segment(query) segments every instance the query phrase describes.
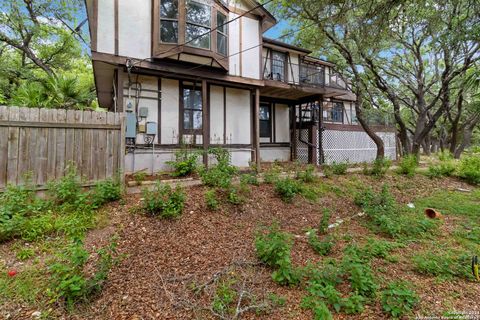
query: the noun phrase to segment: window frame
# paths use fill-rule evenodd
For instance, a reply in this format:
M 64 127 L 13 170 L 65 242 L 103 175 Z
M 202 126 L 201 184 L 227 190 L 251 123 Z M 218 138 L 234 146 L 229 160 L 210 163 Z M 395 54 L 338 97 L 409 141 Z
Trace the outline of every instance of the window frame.
M 272 78 L 272 80 L 284 82 L 288 82 L 288 75 L 287 66 L 288 66 L 287 62 L 288 56 L 287 58 L 288 53 L 276 50 L 271 50 L 270 67 L 270 71 Z M 283 78 L 279 80 L 274 77 L 274 73 L 273 69 L 274 65 L 274 60 L 281 61 L 278 59 L 274 59 L 274 54 L 275 54 L 278 53 L 282 54 L 284 58 L 283 61 Z
M 200 86 L 185 84 L 182 82 L 180 82 L 180 100 L 179 98 L 180 104 L 180 119 L 181 131 L 183 134 L 187 134 L 202 135 L 203 133 L 203 126 L 205 125 L 203 122 L 203 114 L 205 107 L 203 104 L 203 98 L 202 93 L 203 95 L 202 87 Z M 185 106 L 185 90 L 198 91 L 200 92 L 200 97 L 201 109 L 196 109 L 191 106 Z M 193 128 L 194 125 L 193 118 L 194 111 L 201 112 L 201 124 L 200 128 Z M 191 128 L 185 128 L 185 113 L 186 111 L 190 112 L 191 116 Z
M 265 120 L 260 118 L 260 112 L 259 117 L 259 137 L 262 138 L 269 138 L 271 142 L 273 136 L 272 131 L 272 112 L 273 108 L 271 103 L 261 102 L 260 105 L 260 109 L 264 108 L 268 108 L 268 119 Z M 262 135 L 262 123 L 267 123 L 269 135 L 268 136 L 264 135 Z
M 333 123 L 344 123 L 344 116 L 345 118 L 344 111 L 345 113 L 344 103 L 341 101 L 332 101 L 332 107 L 330 111 L 332 116 L 331 117 Z M 337 121 L 333 115 L 338 112 L 338 109 L 340 109 L 341 117 L 341 121 Z
M 158 15 L 159 27 L 158 32 L 159 38 L 158 36 L 158 41 L 163 44 L 173 44 L 177 45 L 179 42 L 179 27 L 180 23 L 179 18 L 180 14 L 179 13 L 179 4 L 180 0 L 171 0 L 172 2 L 176 2 L 177 6 L 176 7 L 176 18 L 162 17 L 161 13 L 162 7 L 160 2 L 164 0 L 160 0 L 159 4 L 159 8 L 157 13 Z M 162 35 L 161 31 L 162 21 L 172 22 L 177 24 L 176 29 L 176 42 L 167 42 L 162 40 Z
M 228 40 L 229 38 L 228 34 L 229 30 L 228 25 L 228 17 L 229 19 L 228 13 L 224 12 L 218 8 L 215 11 L 215 24 L 216 30 L 215 49 L 216 53 L 225 57 L 227 57 L 229 52 L 229 44 Z M 219 35 L 225 37 L 225 53 L 220 52 L 219 49 L 218 43 Z M 225 18 L 224 26 L 225 30 L 221 31 L 218 24 L 218 16 L 222 14 Z
M 196 0 L 185 0 L 185 40 L 186 46 L 192 47 L 197 49 L 212 50 L 212 30 L 216 25 L 216 24 L 213 18 L 213 13 L 216 12 L 211 5 L 206 4 Z M 194 22 L 188 22 L 188 2 L 192 2 L 198 5 L 204 6 L 208 8 L 209 14 L 209 20 L 210 24 L 209 26 L 201 24 Z M 188 40 L 188 25 L 204 29 L 208 29 L 209 33 L 197 39 L 198 40 L 205 36 L 208 36 L 208 44 L 209 44 L 208 48 L 193 45 L 191 41 L 197 37 L 193 37 L 192 39 Z M 200 34 L 206 33 L 207 31 L 202 31 Z

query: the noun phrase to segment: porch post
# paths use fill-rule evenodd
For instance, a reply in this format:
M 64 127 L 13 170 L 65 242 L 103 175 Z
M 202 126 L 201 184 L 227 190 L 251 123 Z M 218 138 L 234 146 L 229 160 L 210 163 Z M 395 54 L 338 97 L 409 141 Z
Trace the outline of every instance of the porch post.
M 257 171 L 261 171 L 260 156 L 260 125 L 259 121 L 260 99 L 260 89 L 256 87 L 255 92 L 254 108 L 253 117 L 253 147 L 255 151 L 255 161 L 257 169 Z
M 319 108 L 319 115 L 318 139 L 319 157 L 318 162 L 320 165 L 325 163 L 324 162 L 323 141 L 323 132 L 324 128 L 323 119 L 323 96 L 319 94 L 318 98 Z
M 203 162 L 205 166 L 208 166 L 208 150 L 210 137 L 209 132 L 209 107 L 208 94 L 207 81 L 202 79 L 202 105 L 203 109 L 202 116 L 202 131 L 203 153 Z

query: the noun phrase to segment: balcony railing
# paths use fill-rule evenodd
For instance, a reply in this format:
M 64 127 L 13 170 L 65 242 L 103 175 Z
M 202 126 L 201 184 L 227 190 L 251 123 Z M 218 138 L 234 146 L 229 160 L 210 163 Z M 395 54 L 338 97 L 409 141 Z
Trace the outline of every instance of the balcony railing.
M 348 86 L 345 80 L 338 73 L 334 72 L 329 68 L 330 72 L 326 72 L 324 65 L 310 63 L 308 64 L 304 63 L 296 64 L 285 60 L 263 57 L 263 64 L 264 68 L 263 76 L 264 80 L 271 80 L 278 81 L 294 85 L 317 87 L 330 87 L 347 90 Z

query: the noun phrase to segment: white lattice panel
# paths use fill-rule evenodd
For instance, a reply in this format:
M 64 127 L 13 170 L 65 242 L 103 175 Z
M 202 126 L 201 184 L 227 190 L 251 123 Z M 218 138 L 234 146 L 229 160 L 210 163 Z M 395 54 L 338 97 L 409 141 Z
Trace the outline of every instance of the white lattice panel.
M 348 131 L 326 130 L 322 134 L 322 139 L 325 163 L 329 164 L 333 162 L 344 162 L 348 161 L 349 163 L 372 162 L 376 156 L 376 146 L 372 139 L 364 131 Z M 377 134 L 381 137 L 385 145 L 385 157 L 392 159 L 396 159 L 396 148 L 395 133 L 391 132 L 378 132 Z
M 300 138 L 304 141 L 309 141 L 309 130 L 307 129 L 297 129 L 296 132 L 297 147 L 296 154 L 297 160 L 301 163 L 308 163 L 309 157 L 309 149 L 307 144 L 305 143 L 300 141 Z M 300 133 L 300 137 L 299 136 Z

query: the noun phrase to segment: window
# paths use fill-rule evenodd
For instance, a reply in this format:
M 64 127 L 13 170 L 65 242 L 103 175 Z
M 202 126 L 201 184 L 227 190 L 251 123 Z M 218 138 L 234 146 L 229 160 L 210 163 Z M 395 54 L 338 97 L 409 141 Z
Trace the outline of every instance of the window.
M 343 123 L 343 103 L 341 102 L 335 102 L 333 107 L 331 110 L 331 120 L 334 122 L 338 122 Z
M 186 131 L 193 131 L 202 129 L 202 94 L 201 89 L 189 88 L 183 88 L 183 129 Z
M 222 55 L 227 56 L 227 42 L 228 44 L 227 38 L 228 30 L 227 19 L 226 15 L 220 12 L 217 12 L 217 52 Z
M 286 58 L 286 54 L 281 52 L 272 51 L 272 59 L 271 64 L 272 80 L 285 81 L 285 74 Z
M 178 43 L 178 0 L 161 0 L 160 5 L 160 41 L 166 43 Z
M 187 44 L 190 46 L 207 49 L 210 49 L 210 33 L 208 33 L 211 28 L 211 7 L 206 4 L 194 1 L 188 0 L 186 4 L 186 32 L 185 36 Z
M 271 126 L 271 108 L 269 104 L 262 104 L 259 111 L 260 111 L 259 117 L 260 123 L 260 137 L 265 138 L 271 138 L 272 133 Z

